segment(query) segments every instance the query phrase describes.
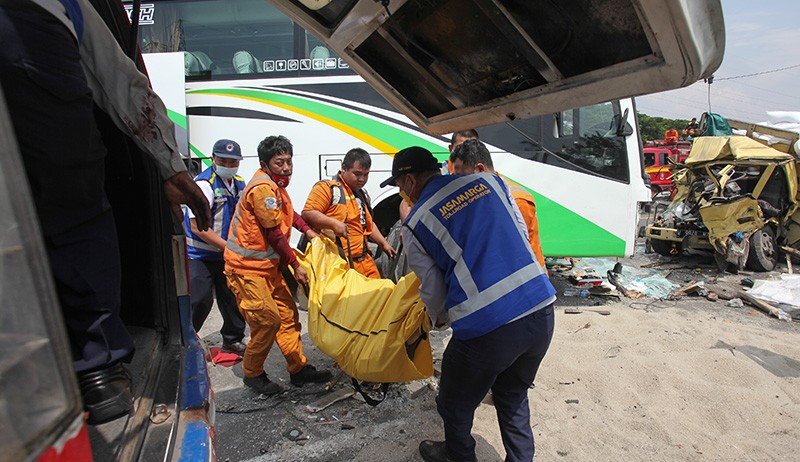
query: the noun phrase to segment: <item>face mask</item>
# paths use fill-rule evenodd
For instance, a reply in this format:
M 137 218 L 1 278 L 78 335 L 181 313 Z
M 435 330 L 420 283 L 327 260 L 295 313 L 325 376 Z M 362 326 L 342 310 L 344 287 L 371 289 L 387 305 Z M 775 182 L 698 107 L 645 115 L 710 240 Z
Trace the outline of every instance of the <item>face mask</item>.
M 291 175 L 284 175 L 276 174 L 271 171 L 268 173 L 270 177 L 278 186 L 282 188 L 286 188 L 290 183 Z
M 215 165 L 215 173 L 224 179 L 229 180 L 233 178 L 238 172 L 238 167 L 226 167 Z
M 404 199 L 409 205 L 413 206 L 415 202 L 404 192 L 400 190 L 399 194 L 403 200 Z

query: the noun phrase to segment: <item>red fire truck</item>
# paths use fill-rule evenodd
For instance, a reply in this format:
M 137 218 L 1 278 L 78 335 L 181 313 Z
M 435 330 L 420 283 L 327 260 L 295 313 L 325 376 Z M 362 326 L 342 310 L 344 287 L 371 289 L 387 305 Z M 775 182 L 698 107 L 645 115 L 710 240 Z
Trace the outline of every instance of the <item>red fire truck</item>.
M 664 139 L 651 141 L 646 142 L 643 149 L 645 173 L 649 175 L 651 188 L 654 195 L 664 191 L 671 192 L 673 188 L 672 173 L 673 164 L 670 160 L 675 163 L 682 163 L 688 156 L 691 146 L 691 141 L 681 141 L 677 139 L 677 131 L 669 130 L 665 134 Z

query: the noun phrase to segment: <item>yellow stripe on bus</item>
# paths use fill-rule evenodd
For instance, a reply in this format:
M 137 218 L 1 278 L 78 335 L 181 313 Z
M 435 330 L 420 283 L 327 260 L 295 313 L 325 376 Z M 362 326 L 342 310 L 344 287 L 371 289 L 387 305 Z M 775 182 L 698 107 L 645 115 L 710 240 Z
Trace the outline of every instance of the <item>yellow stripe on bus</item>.
M 337 121 L 304 109 L 301 109 L 287 104 L 241 95 L 226 95 L 219 96 L 223 96 L 253 101 L 260 103 L 267 104 L 297 113 L 318 121 L 342 131 L 370 145 L 379 151 L 391 155 L 398 151 L 397 148 L 371 135 Z

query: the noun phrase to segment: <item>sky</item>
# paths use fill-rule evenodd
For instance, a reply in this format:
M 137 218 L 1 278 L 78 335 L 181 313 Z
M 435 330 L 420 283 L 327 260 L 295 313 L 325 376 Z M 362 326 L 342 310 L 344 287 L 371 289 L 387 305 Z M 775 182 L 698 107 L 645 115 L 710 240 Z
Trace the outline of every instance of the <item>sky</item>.
M 714 73 L 715 81 L 711 86 L 711 110 L 728 118 L 757 123 L 767 120 L 767 110 L 800 111 L 800 66 L 787 70 L 756 76 L 721 81 L 717 79 L 761 72 L 800 64 L 800 0 L 721 0 L 726 32 L 726 44 L 723 61 L 719 69 Z M 636 97 L 638 111 L 651 116 L 687 119 L 698 117 L 708 109 L 708 85 L 701 81 L 687 87 L 671 91 Z

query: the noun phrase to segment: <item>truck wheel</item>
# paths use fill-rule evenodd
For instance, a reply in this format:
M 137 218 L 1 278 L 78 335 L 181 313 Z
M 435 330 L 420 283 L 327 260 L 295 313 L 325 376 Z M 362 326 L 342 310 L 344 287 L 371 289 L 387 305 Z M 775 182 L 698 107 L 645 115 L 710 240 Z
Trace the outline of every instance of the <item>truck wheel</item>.
M 651 248 L 657 253 L 663 256 L 667 256 L 669 257 L 675 255 L 672 253 L 674 246 L 679 245 L 670 241 L 650 238 L 650 242 Z
M 746 265 L 748 268 L 754 271 L 764 272 L 773 270 L 777 261 L 777 247 L 774 236 L 774 232 L 770 226 L 766 226 L 751 235 L 749 239 L 750 245 L 749 253 Z

